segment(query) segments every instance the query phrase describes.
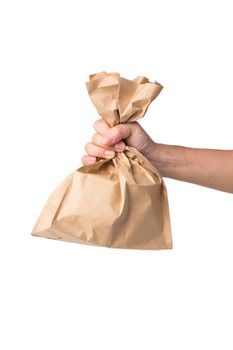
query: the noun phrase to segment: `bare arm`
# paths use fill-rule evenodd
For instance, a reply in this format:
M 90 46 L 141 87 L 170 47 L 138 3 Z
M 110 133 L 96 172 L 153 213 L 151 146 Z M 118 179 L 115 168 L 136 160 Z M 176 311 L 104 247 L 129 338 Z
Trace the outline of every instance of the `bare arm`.
M 151 151 L 151 161 L 159 170 L 162 176 L 178 180 L 192 183 L 219 190 L 227 192 L 233 193 L 233 150 L 200 149 L 160 144 L 154 143 L 154 151 Z
M 125 148 L 125 144 L 135 147 L 154 164 L 154 166 L 158 169 L 162 176 L 178 180 L 196 184 L 223 191 L 233 193 L 233 150 L 200 149 L 171 145 L 160 144 L 153 141 L 143 128 L 137 122 L 126 124 L 121 124 L 112 128 L 102 119 L 95 121 L 94 127 L 96 131 L 92 138 L 92 142 L 87 143 L 85 147 L 87 154 L 82 157 L 83 164 L 94 163 L 97 157 L 111 158 L 115 156 L 115 152 L 122 152 Z

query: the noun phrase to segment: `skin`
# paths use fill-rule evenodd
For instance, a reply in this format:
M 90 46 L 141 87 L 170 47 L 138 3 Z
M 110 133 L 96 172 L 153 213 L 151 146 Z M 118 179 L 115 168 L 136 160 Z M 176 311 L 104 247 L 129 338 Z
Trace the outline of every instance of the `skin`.
M 113 158 L 116 152 L 123 152 L 126 144 L 127 145 L 137 148 L 159 171 L 162 176 L 169 178 L 200 185 L 222 191 L 233 193 L 233 150 L 202 149 L 185 147 L 173 145 L 160 144 L 153 141 L 143 128 L 136 122 L 125 124 L 121 124 L 111 128 L 108 125 L 103 119 L 99 119 L 94 124 L 94 128 L 96 132 L 93 136 L 91 141 L 85 145 L 85 150 L 87 154 L 82 157 L 82 163 L 85 165 L 96 162 L 97 157 L 106 158 Z

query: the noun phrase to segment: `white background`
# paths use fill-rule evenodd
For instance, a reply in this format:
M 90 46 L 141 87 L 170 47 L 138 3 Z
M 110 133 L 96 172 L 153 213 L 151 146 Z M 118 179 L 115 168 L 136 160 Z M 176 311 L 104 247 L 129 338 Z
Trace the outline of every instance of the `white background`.
M 85 143 L 89 141 L 93 133 L 92 125 L 98 116 L 88 96 L 85 85 L 89 75 L 103 70 L 120 72 L 122 76 L 130 79 L 142 74 L 163 84 L 165 89 L 152 104 L 141 123 L 156 142 L 187 146 L 232 149 L 232 94 L 233 68 L 232 34 L 233 30 L 231 1 L 108 1 L 42 1 L 0 1 L 0 51 L 1 177 L 0 267 L 1 271 L 0 325 L 0 348 L 5 350 L 14 349 L 70 349 L 109 349 L 185 350 L 200 349 L 232 349 L 233 295 L 232 273 L 233 257 L 233 231 L 232 227 L 233 197 L 229 194 L 165 178 L 168 191 L 172 224 L 174 249 L 166 251 L 136 251 L 99 248 L 33 237 L 29 234 L 49 194 L 66 176 L 79 166 Z

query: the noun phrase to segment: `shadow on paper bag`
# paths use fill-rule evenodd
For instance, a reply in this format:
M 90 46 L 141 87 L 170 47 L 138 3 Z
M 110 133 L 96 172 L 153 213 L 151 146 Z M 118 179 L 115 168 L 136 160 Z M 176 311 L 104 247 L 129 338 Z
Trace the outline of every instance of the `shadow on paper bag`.
M 82 166 L 67 177 L 50 196 L 33 230 L 32 235 L 67 241 L 116 248 L 153 249 L 167 249 L 172 248 L 172 242 L 167 192 L 163 179 L 157 170 L 139 151 L 132 147 L 126 145 L 126 151 L 117 154 L 113 159 L 98 159 L 96 163 Z M 130 123 L 143 117 L 150 103 L 155 99 L 163 88 L 158 82 L 150 82 L 147 78 L 140 76 L 133 80 L 128 80 L 121 77 L 119 73 L 108 73 L 102 72 L 90 76 L 90 81 L 86 84 L 89 95 L 99 114 L 111 127 L 121 123 Z

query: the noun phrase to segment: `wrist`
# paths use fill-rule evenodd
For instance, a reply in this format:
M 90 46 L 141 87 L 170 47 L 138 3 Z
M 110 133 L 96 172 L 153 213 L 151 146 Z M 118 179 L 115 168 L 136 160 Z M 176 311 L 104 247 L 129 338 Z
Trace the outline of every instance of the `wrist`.
M 151 162 L 158 170 L 162 176 L 167 177 L 174 178 L 175 174 L 182 168 L 186 167 L 185 151 L 185 147 L 169 145 L 157 143 L 153 142 L 153 145 L 151 149 L 150 155 L 148 158 Z
M 166 151 L 165 147 L 166 145 L 153 142 L 150 153 L 148 157 L 148 158 L 152 164 L 156 167 L 163 177 L 163 169 L 166 165 L 167 162 L 166 157 Z

